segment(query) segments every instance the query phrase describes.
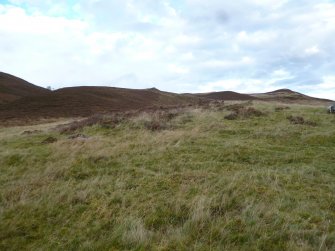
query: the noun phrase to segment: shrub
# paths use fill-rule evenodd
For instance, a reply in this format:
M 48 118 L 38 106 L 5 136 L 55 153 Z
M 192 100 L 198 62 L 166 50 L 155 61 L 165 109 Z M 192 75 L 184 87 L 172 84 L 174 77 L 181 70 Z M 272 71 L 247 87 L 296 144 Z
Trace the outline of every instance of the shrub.
M 232 111 L 232 113 L 226 116 L 225 115 L 225 119 L 232 120 L 234 120 L 238 118 L 243 118 L 258 117 L 266 115 L 263 112 L 256 109 L 252 107 L 245 107 L 245 105 L 241 104 L 236 104 L 229 107 L 228 110 Z
M 289 110 L 291 108 L 287 106 L 277 106 L 279 107 L 275 107 L 275 111 L 277 112 L 285 110 Z
M 79 130 L 83 129 L 85 127 L 91 126 L 99 124 L 103 127 L 109 128 L 113 128 L 117 125 L 124 121 L 126 118 L 126 114 L 128 113 L 114 113 L 116 114 L 102 115 L 95 115 L 85 119 L 79 121 L 75 121 L 67 124 L 58 126 L 57 129 L 58 129 L 60 133 L 65 134 L 72 133 Z
M 305 120 L 303 117 L 299 116 L 293 116 L 291 115 L 286 118 L 293 124 L 299 125 L 303 125 L 316 126 L 317 124 L 317 123 L 313 121 Z
M 241 114 L 239 115 L 245 118 L 254 117 L 252 116 L 258 117 L 266 115 L 263 112 L 256 109 L 252 107 L 247 107 L 249 108 L 244 108 L 240 109 L 238 113 Z
M 224 118 L 228 120 L 236 120 L 238 118 L 238 114 L 235 112 L 234 112 L 230 113 L 230 114 L 225 116 Z
M 44 141 L 43 139 L 42 144 L 50 144 L 58 141 L 57 140 L 57 139 L 53 137 L 49 136 L 51 137 L 47 137 Z

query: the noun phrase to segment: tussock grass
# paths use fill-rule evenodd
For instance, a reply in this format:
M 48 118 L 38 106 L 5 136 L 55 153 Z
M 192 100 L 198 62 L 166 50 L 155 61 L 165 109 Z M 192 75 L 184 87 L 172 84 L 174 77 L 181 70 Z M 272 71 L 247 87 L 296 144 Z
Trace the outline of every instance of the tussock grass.
M 104 123 L 95 123 L 78 127 L 75 131 L 88 137 L 70 137 L 55 130 L 55 124 L 42 125 L 31 127 L 0 128 L 0 250 L 76 250 L 80 249 L 87 250 L 334 250 L 335 246 L 335 176 L 335 137 L 334 116 L 326 114 L 322 107 L 290 105 L 290 109 L 275 109 L 279 105 L 255 102 L 246 106 L 259 111 L 267 116 L 250 116 L 234 120 L 224 119 L 231 112 L 221 104 L 195 109 L 191 108 L 165 113 L 143 113 L 123 119 L 113 126 L 108 126 Z M 291 124 L 287 116 L 300 116 L 309 121 L 318 121 L 317 126 Z M 58 140 L 47 144 L 40 143 L 49 136 Z M 154 121 L 160 124 L 159 130 L 146 126 Z M 26 134 L 21 133 L 28 130 L 37 132 Z

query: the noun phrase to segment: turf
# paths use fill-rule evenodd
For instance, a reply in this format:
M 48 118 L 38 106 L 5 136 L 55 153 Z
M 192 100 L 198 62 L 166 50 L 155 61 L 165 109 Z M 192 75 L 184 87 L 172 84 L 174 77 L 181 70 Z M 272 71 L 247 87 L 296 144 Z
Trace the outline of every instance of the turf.
M 112 127 L 94 125 L 80 130 L 87 138 L 71 139 L 53 129 L 55 124 L 27 127 L 0 128 L 0 250 L 335 250 L 335 137 L 334 116 L 326 114 L 323 107 L 291 105 L 289 109 L 277 109 L 275 104 L 254 103 L 253 107 L 263 112 L 263 116 L 238 117 L 233 120 L 224 119 L 230 112 L 224 109 L 190 109 L 181 113 L 156 130 L 146 126 L 151 115 L 143 115 L 123 121 Z M 288 116 L 300 116 L 315 123 L 295 124 L 287 120 Z M 42 130 L 28 135 L 21 133 L 29 128 Z M 41 143 L 48 137 L 56 138 L 57 142 L 47 144 Z

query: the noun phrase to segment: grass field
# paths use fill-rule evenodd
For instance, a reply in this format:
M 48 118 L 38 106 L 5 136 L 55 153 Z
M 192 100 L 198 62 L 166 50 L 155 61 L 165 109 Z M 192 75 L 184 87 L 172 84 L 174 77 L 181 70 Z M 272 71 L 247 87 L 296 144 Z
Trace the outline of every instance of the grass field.
M 231 112 L 224 109 L 191 109 L 185 110 L 158 127 L 147 127 L 155 115 L 143 114 L 122 121 L 112 127 L 97 125 L 86 127 L 78 132 L 87 136 L 73 139 L 53 129 L 57 123 L 26 127 L 0 128 L 0 250 L 335 250 L 335 116 L 327 114 L 323 107 L 291 105 L 289 109 L 276 109 L 277 104 L 254 103 L 252 107 L 263 112 L 264 116 L 241 116 L 232 120 L 224 119 Z M 290 116 L 301 116 L 310 123 L 294 124 L 286 118 Z M 57 142 L 41 143 L 48 137 L 56 138 Z M 42 130 L 29 134 L 21 134 L 27 130 Z

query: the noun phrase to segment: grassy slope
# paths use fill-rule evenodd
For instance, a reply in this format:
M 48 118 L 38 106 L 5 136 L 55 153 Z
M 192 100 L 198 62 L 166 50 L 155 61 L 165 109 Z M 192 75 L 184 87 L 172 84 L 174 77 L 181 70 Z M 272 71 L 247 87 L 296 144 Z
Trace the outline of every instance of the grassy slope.
M 24 128 L 0 128 L 0 250 L 42 249 L 85 250 L 129 249 L 136 250 L 335 250 L 335 165 L 335 118 L 316 107 L 292 106 L 291 110 L 274 112 L 274 107 L 255 104 L 258 108 L 268 112 L 268 116 L 230 121 L 224 119 L 225 111 L 205 111 L 195 110 L 174 119 L 174 129 L 157 132 L 152 132 L 137 126 L 139 120 L 122 124 L 114 129 L 106 129 L 96 126 L 83 130 L 90 138 L 86 140 L 69 140 L 66 136 L 47 131 L 31 136 L 20 135 Z M 317 127 L 290 124 L 285 117 L 290 114 L 302 116 L 319 122 Z M 57 136 L 58 142 L 46 146 L 39 143 L 49 135 Z

